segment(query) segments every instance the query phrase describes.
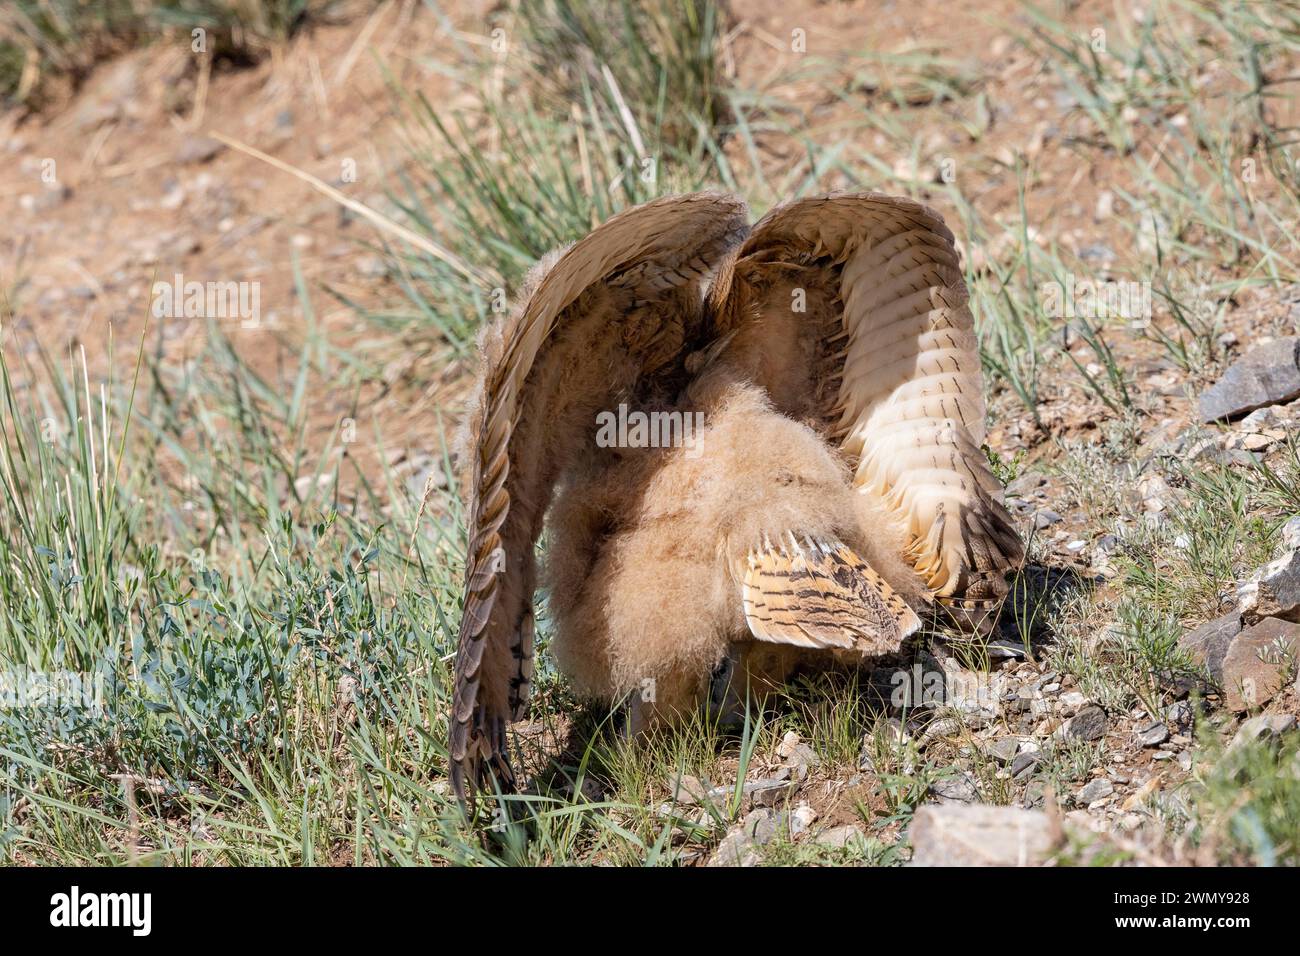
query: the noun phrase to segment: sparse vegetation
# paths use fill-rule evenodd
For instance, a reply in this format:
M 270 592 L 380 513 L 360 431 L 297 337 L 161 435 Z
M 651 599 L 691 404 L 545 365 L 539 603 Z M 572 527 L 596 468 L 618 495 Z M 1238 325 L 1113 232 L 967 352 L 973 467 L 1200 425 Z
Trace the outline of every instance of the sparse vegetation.
M 0 10 L 0 102 L 39 103 L 49 81 L 61 77 L 80 84 L 98 62 L 116 53 L 172 35 L 187 35 L 199 28 L 205 32 L 203 50 L 217 57 L 247 60 L 262 55 L 272 44 L 284 42 L 310 15 L 322 15 L 340 0 L 152 0 L 144 4 L 130 0 L 15 0 Z

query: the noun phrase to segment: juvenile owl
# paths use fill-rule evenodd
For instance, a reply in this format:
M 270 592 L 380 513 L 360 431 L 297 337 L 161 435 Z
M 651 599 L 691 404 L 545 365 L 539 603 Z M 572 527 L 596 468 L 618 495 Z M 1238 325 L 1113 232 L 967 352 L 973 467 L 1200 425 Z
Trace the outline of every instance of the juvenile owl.
M 513 314 L 483 332 L 481 373 L 461 456 L 468 499 L 469 547 L 449 744 L 454 789 L 514 786 L 505 732 L 527 709 L 533 666 L 533 595 L 541 576 L 548 588 L 555 661 L 581 695 L 629 703 L 633 730 L 701 707 L 718 672 L 728 672 L 732 697 L 774 686 L 808 657 L 863 659 L 896 651 L 934 601 L 958 613 L 991 607 L 1006 594 L 1005 576 L 1024 556 L 981 447 L 985 413 L 977 342 L 952 235 L 937 214 L 914 201 L 874 194 L 839 194 L 800 200 L 776 208 L 750 229 L 746 204 L 732 195 L 701 193 L 658 200 L 618 214 L 574 245 L 538 263 Z M 540 573 L 534 549 L 546 521 L 549 547 Z

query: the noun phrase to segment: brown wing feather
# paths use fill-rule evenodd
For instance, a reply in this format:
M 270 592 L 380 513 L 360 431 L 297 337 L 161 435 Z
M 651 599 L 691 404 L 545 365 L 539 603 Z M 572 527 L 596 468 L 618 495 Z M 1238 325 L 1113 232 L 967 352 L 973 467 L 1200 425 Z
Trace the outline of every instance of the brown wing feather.
M 720 259 L 742 240 L 747 228 L 745 205 L 738 198 L 717 194 L 697 194 L 655 201 L 617 215 L 563 253 L 543 261 L 525 289 L 520 309 L 484 332 L 479 393 L 468 424 L 469 532 L 465 593 L 449 731 L 450 773 L 455 790 L 464 802 L 467 788 L 514 785 L 506 746 L 506 726 L 526 710 L 532 669 L 532 599 L 535 581 L 534 548 L 555 482 L 590 449 L 595 411 L 612 407 L 613 398 L 680 364 L 683 343 L 702 320 L 703 285 Z
M 742 583 L 743 606 L 750 631 L 759 640 L 819 649 L 852 649 L 861 653 L 882 654 L 897 651 L 904 639 L 919 627 L 919 618 L 895 591 L 861 558 L 841 542 L 800 541 L 790 534 L 778 544 L 768 542 L 747 556 Z
M 934 594 L 947 603 L 966 606 L 999 600 L 1006 592 L 1005 574 L 1023 561 L 1023 546 L 1002 503 L 1001 490 L 981 450 L 985 427 L 982 374 L 968 297 L 951 233 L 937 214 L 911 200 L 871 194 L 851 194 L 799 200 L 771 211 L 719 275 L 727 286 L 711 291 L 711 300 L 721 302 L 719 326 L 722 332 L 791 311 L 790 290 L 802 290 L 811 303 L 806 321 L 819 322 L 821 364 L 812 370 L 819 386 L 813 409 L 855 464 L 855 486 L 879 499 L 908 535 L 909 557 Z

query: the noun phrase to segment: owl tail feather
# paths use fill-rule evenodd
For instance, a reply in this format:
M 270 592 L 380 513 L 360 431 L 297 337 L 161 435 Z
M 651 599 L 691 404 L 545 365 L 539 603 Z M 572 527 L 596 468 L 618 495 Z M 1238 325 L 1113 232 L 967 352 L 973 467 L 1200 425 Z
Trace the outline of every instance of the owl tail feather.
M 765 539 L 762 547 L 749 552 L 743 563 L 742 597 L 747 624 L 755 639 L 810 648 L 855 650 L 865 654 L 880 655 L 897 651 L 905 638 L 919 628 L 919 617 L 875 570 L 846 545 L 837 540 L 817 540 L 788 533 L 779 539 L 779 545 Z

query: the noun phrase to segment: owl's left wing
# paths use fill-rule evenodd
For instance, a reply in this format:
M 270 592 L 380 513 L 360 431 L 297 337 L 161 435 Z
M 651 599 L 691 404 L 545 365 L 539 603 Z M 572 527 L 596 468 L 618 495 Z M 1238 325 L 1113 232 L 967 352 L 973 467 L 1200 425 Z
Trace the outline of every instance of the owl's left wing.
M 528 704 L 533 662 L 534 549 L 556 484 L 603 450 L 594 446 L 596 412 L 613 407 L 636 389 L 676 375 L 685 343 L 694 336 L 703 317 L 703 289 L 716 263 L 741 241 L 747 229 L 747 210 L 738 197 L 700 193 L 657 200 L 615 215 L 572 246 L 538 265 L 517 309 L 484 330 L 478 391 L 470 416 L 464 467 L 468 494 L 468 541 L 465 584 L 448 743 L 451 782 L 458 796 L 467 804 L 470 790 L 514 785 L 506 737 L 507 724 L 522 717 Z
M 877 499 L 906 533 L 912 563 L 937 599 L 960 610 L 982 609 L 1001 599 L 1007 591 L 1005 575 L 1023 561 L 1023 547 L 1002 502 L 1002 490 L 981 448 L 985 432 L 982 371 L 968 296 L 951 233 L 937 214 L 912 200 L 869 193 L 832 195 L 795 201 L 774 209 L 757 224 L 711 292 L 720 335 L 749 325 L 788 326 L 793 301 L 803 301 L 817 342 L 810 372 L 822 389 L 816 401 L 826 435 L 837 442 L 855 465 L 854 486 Z

